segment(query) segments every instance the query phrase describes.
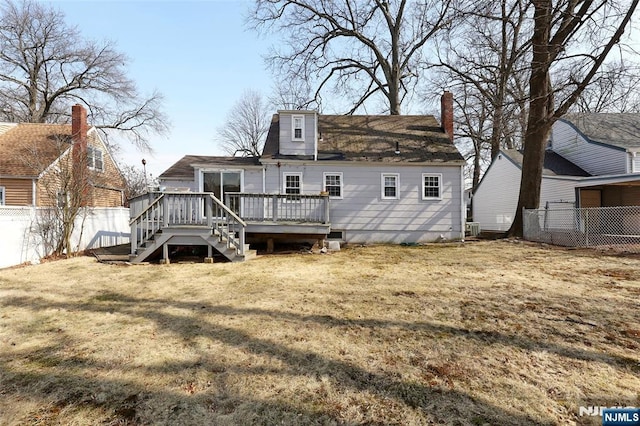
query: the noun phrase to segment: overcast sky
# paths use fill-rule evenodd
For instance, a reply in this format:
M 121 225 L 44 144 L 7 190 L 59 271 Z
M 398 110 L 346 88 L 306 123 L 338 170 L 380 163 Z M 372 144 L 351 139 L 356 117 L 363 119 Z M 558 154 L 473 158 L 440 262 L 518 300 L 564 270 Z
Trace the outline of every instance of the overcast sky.
M 207 155 L 225 155 L 213 141 L 217 128 L 223 124 L 226 115 L 245 89 L 255 89 L 268 96 L 272 85 L 271 75 L 265 68 L 262 55 L 268 51 L 269 42 L 244 27 L 244 16 L 250 3 L 242 0 L 176 1 L 154 0 L 131 1 L 75 0 L 57 0 L 50 3 L 65 14 L 68 25 L 77 25 L 83 35 L 91 39 L 115 41 L 118 50 L 130 56 L 129 76 L 135 80 L 143 93 L 151 93 L 155 88 L 165 95 L 165 110 L 171 122 L 171 132 L 166 137 L 153 137 L 150 142 L 156 152 L 152 155 L 138 152 L 127 141 L 123 143 L 124 150 L 120 156 L 120 163 L 140 165 L 142 157 L 146 158 L 148 171 L 155 177 L 186 154 Z

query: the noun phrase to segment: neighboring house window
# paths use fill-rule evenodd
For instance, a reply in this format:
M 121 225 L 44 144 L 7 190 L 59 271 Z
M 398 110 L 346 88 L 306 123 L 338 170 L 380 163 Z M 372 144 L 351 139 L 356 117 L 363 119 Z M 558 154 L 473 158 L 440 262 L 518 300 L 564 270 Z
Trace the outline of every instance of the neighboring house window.
M 398 199 L 399 189 L 399 174 L 382 174 L 382 199 Z
M 286 173 L 283 175 L 284 179 L 284 193 L 288 195 L 298 195 L 302 193 L 301 174 L 299 173 Z M 289 200 L 299 200 L 299 197 L 288 197 Z
M 0 186 L 0 205 L 5 205 L 5 187 Z
M 89 168 L 102 171 L 104 170 L 103 157 L 103 151 L 98 148 L 93 147 L 89 146 L 87 149 L 87 159 Z
M 324 191 L 328 192 L 328 195 L 332 198 L 342 198 L 342 184 L 343 182 L 342 177 L 342 173 L 324 173 Z
M 441 174 L 422 174 L 423 181 L 422 186 L 422 198 L 425 200 L 438 200 L 442 198 L 442 190 L 441 186 L 442 182 L 442 178 Z
M 293 116 L 292 119 L 292 130 L 293 140 L 297 140 L 299 141 L 303 140 L 304 130 L 304 116 L 299 115 L 301 116 Z
M 60 208 L 65 208 L 69 203 L 69 197 L 67 192 L 61 190 L 57 192 L 57 207 Z

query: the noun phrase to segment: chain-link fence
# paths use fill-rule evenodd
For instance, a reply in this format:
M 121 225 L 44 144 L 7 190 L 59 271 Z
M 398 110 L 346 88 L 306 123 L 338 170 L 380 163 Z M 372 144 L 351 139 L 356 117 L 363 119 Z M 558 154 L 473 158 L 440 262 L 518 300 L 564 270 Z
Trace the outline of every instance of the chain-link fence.
M 612 251 L 640 253 L 640 206 L 625 206 L 621 207 L 582 208 L 572 209 L 543 209 L 525 210 L 523 216 L 524 222 L 523 233 L 526 240 L 572 247 L 595 247 Z

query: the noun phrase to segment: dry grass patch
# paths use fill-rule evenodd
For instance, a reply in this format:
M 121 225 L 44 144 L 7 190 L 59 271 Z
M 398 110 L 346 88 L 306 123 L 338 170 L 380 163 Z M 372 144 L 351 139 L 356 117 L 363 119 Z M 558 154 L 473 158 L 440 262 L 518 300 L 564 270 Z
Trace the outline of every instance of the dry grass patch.
M 602 398 L 637 398 L 640 387 L 640 319 L 637 312 L 640 289 L 640 260 L 630 258 L 601 256 L 588 252 L 556 250 L 525 244 L 502 241 L 452 245 L 353 248 L 329 255 L 265 256 L 243 264 L 188 264 L 129 266 L 104 265 L 85 257 L 0 272 L 0 424 L 471 424 L 575 424 L 580 401 Z

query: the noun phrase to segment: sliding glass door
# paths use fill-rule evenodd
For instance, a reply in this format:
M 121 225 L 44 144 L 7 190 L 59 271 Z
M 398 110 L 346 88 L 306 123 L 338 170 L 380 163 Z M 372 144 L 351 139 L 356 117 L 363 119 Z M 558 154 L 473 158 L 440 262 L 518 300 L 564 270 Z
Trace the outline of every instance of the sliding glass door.
M 202 174 L 203 192 L 211 192 L 220 200 L 226 203 L 225 196 L 227 193 L 238 192 L 242 191 L 241 185 L 242 183 L 242 172 L 238 171 L 217 171 L 213 172 L 203 172 Z M 235 213 L 239 214 L 240 210 L 237 199 L 233 199 L 230 207 Z

